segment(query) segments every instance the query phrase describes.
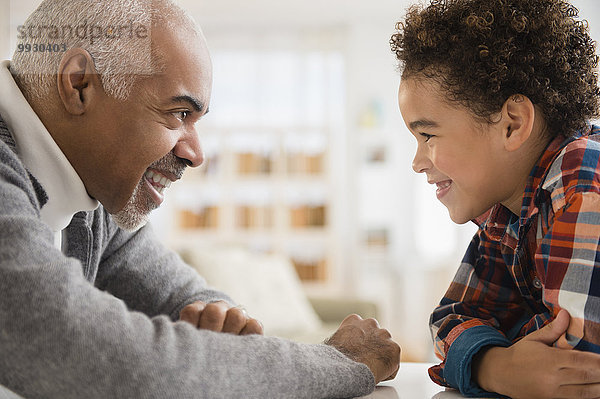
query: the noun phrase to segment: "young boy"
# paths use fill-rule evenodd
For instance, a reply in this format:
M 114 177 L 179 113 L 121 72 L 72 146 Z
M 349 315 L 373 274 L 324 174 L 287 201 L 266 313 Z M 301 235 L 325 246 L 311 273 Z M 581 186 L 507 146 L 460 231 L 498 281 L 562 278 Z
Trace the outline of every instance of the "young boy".
M 448 208 L 451 219 L 458 224 L 473 220 L 479 226 L 453 282 L 430 318 L 436 353 L 444 362 L 429 371 L 434 382 L 459 389 L 465 396 L 558 397 L 600 397 L 600 212 L 600 129 L 587 122 L 599 116 L 600 93 L 596 71 L 598 59 L 585 22 L 577 20 L 578 10 L 563 0 L 433 0 L 428 7 L 411 7 L 390 42 L 402 69 L 398 100 L 403 119 L 418 143 L 412 169 L 426 174 L 428 182 L 437 185 L 436 197 Z

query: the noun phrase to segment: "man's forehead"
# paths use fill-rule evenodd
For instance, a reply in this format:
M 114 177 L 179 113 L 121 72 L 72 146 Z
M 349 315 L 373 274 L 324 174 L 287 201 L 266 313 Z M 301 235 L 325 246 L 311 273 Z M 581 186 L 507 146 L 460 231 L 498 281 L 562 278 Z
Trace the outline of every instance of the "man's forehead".
M 155 78 L 163 91 L 163 95 L 191 102 L 206 96 L 210 91 L 212 84 L 212 64 L 206 47 L 201 43 L 190 44 L 184 46 L 177 42 L 172 42 L 168 49 L 164 49 L 164 68 Z

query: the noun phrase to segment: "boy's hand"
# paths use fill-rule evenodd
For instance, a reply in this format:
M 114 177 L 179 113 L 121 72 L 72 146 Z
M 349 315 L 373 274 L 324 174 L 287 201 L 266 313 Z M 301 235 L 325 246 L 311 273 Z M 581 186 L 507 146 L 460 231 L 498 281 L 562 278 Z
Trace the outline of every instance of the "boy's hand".
M 207 304 L 201 301 L 197 301 L 184 307 L 180 313 L 180 320 L 185 321 L 190 323 L 199 329 L 205 329 L 217 332 L 231 333 L 236 335 L 263 334 L 263 328 L 260 322 L 248 316 L 243 308 L 239 307 L 230 307 L 227 303 L 220 301 Z
M 525 337 L 508 348 L 494 347 L 481 351 L 473 360 L 472 373 L 474 380 L 482 389 L 502 394 L 515 399 L 522 398 L 534 399 L 539 398 L 600 398 L 600 355 L 592 353 L 557 348 L 550 346 L 568 329 L 570 317 L 565 310 L 561 310 L 553 321 L 541 329 Z
M 367 319 L 363 320 L 359 315 L 354 314 L 346 317 L 343 321 L 338 329 L 325 343 L 334 347 L 354 361 L 362 363 L 368 366 L 375 378 L 376 384 L 384 380 L 389 380 L 394 378 L 399 368 L 400 358 L 400 346 L 392 340 L 389 332 L 385 329 L 381 329 L 375 319 Z

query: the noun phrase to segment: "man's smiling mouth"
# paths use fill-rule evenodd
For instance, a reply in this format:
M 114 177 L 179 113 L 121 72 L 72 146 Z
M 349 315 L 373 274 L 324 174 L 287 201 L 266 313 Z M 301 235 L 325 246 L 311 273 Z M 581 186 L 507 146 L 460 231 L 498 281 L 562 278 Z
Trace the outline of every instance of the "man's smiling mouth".
M 158 193 L 162 194 L 164 190 L 170 186 L 172 182 L 168 177 L 155 170 L 148 169 L 144 175 L 148 182 L 155 188 Z

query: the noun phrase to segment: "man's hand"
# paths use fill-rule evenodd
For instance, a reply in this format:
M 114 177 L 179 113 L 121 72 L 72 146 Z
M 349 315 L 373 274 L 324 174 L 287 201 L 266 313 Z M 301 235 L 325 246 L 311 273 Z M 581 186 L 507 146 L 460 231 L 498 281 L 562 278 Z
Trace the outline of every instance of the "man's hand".
M 508 348 L 492 347 L 479 353 L 473 360 L 472 373 L 475 382 L 485 390 L 502 394 L 516 399 L 521 398 L 535 399 L 540 398 L 600 398 L 600 355 L 592 353 L 557 348 L 551 346 L 568 329 L 570 318 L 566 310 L 561 310 L 553 321 L 541 329 L 525 337 Z
M 263 334 L 263 328 L 260 322 L 248 316 L 243 308 L 239 307 L 230 307 L 225 301 L 220 301 L 207 304 L 201 301 L 197 301 L 184 307 L 180 313 L 180 320 L 188 322 L 200 329 L 205 329 L 217 332 L 231 333 L 236 335 Z
M 363 320 L 360 316 L 354 314 L 346 317 L 338 329 L 325 343 L 334 347 L 354 361 L 367 365 L 375 377 L 375 383 L 394 378 L 399 368 L 401 350 L 399 345 L 392 340 L 390 333 L 386 330 L 379 327 L 378 322 L 374 319 L 367 319 Z

